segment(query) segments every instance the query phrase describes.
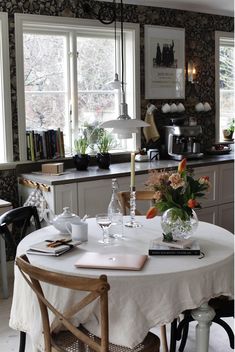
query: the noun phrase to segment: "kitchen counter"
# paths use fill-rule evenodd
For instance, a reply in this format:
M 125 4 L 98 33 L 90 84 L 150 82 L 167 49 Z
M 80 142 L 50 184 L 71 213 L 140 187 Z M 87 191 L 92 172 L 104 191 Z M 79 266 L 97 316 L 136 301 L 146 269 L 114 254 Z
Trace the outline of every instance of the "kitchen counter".
M 52 185 L 67 184 L 77 182 L 93 181 L 96 180 L 111 178 L 126 176 L 130 175 L 130 163 L 126 162 L 124 163 L 111 164 L 109 170 L 104 170 L 100 169 L 96 166 L 88 167 L 88 171 L 78 171 L 74 168 L 75 169 L 66 169 L 62 175 L 56 176 L 45 174 L 39 172 L 25 173 L 18 176 L 36 182 L 48 185 Z M 203 159 L 193 160 L 188 160 L 187 164 L 193 167 L 202 167 L 225 163 L 229 163 L 234 161 L 234 153 L 228 153 L 230 154 L 212 156 L 206 155 Z M 158 169 L 177 168 L 179 161 L 169 159 L 165 160 L 161 160 L 152 162 L 136 162 L 135 165 L 136 174 L 143 174 L 147 171 L 153 169 Z

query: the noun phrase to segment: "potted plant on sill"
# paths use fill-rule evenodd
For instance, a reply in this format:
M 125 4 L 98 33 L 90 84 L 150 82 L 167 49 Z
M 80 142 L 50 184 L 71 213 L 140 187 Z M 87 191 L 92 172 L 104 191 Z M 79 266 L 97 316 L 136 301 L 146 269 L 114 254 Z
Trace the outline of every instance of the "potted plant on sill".
M 86 136 L 84 136 L 74 140 L 74 148 L 77 154 L 75 154 L 73 158 L 74 160 L 75 165 L 77 169 L 77 170 L 82 171 L 87 170 L 88 164 L 89 166 L 90 156 L 86 153 L 88 146 L 89 148 L 89 142 Z
M 229 123 L 226 129 L 223 129 L 223 134 L 225 142 L 226 141 L 232 141 L 233 139 L 233 135 L 235 127 L 235 121 L 233 118 Z
M 109 169 L 109 168 L 111 161 L 111 156 L 109 152 L 110 150 L 114 145 L 114 140 L 111 134 L 104 130 L 100 131 L 97 142 L 97 147 L 98 151 L 96 157 L 97 163 L 100 169 Z

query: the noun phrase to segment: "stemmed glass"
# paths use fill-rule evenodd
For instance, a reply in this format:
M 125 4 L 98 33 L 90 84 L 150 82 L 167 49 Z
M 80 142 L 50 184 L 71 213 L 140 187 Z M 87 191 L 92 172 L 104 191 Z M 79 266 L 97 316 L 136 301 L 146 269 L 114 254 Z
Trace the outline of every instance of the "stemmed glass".
M 104 244 L 107 244 L 111 242 L 111 239 L 110 239 L 108 230 L 111 225 L 112 221 L 111 217 L 110 215 L 106 213 L 101 213 L 103 214 L 97 214 L 96 217 L 96 221 L 99 226 L 100 226 L 103 231 L 103 238 L 97 242 Z

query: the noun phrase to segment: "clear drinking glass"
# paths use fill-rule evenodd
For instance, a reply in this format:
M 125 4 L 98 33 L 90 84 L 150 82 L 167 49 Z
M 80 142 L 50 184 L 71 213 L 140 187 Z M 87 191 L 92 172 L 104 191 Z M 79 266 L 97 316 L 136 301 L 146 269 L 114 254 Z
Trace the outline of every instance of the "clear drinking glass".
M 97 223 L 101 228 L 103 232 L 103 236 L 102 240 L 100 240 L 97 242 L 104 244 L 110 243 L 111 241 L 111 239 L 109 235 L 109 227 L 110 227 L 112 222 L 111 217 L 109 214 L 105 213 L 101 214 L 97 214 L 96 217 L 96 221 Z

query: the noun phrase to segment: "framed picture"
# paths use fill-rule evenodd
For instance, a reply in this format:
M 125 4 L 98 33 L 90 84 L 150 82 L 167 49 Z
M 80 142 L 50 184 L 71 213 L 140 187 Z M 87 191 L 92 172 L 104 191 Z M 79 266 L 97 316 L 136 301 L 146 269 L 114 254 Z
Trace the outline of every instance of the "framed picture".
M 185 30 L 182 28 L 178 28 L 146 25 L 145 27 L 145 99 L 185 99 L 185 81 L 184 77 L 185 55 Z

